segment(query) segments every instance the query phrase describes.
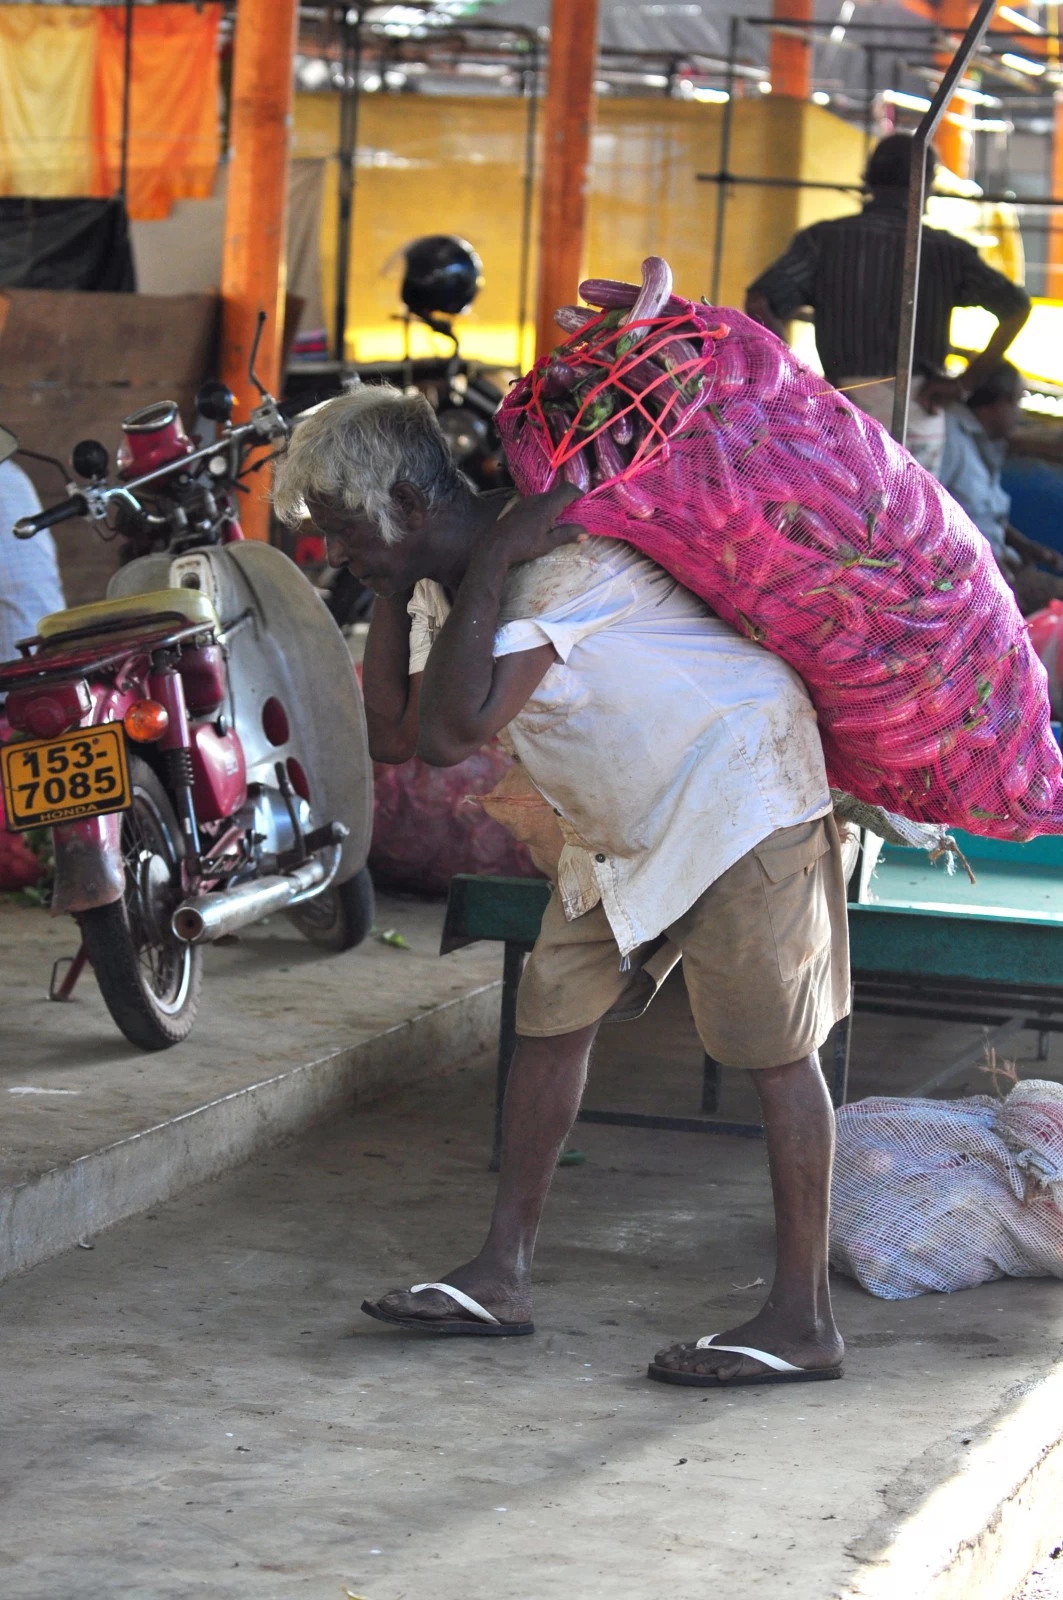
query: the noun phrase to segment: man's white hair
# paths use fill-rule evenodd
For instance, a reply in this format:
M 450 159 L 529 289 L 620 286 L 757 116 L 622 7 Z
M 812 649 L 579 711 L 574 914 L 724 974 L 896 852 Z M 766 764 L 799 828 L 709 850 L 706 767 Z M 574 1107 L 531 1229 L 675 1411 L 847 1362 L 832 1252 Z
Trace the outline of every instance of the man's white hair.
M 398 543 L 404 532 L 391 496 L 395 484 L 405 481 L 418 487 L 431 511 L 458 495 L 465 481 L 455 465 L 432 408 L 423 394 L 406 394 L 391 385 L 365 385 L 321 405 L 295 427 L 288 449 L 276 467 L 272 499 L 278 516 L 291 525 L 307 515 L 307 499 L 312 496 L 365 515 L 376 524 L 385 543 Z

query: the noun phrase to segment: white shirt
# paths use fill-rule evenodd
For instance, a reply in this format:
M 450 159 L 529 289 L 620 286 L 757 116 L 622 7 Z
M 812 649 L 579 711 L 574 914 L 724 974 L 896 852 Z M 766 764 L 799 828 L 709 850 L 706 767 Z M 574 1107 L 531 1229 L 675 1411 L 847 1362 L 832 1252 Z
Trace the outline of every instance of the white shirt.
M 65 605 L 53 535 L 48 530 L 27 541 L 16 540 L 11 529 L 20 518 L 40 513 L 41 505 L 31 481 L 23 470 L 11 461 L 0 463 L 0 662 L 16 658 L 16 641 L 34 636 L 39 619 L 45 615 L 64 609 Z
M 601 902 L 623 957 L 661 932 L 685 912 L 722 873 L 774 831 L 828 814 L 831 804 L 816 716 L 802 681 L 788 665 L 739 634 L 649 559 L 618 540 L 595 538 L 511 570 L 493 650 L 496 658 L 551 643 L 559 657 L 505 733 L 532 781 L 558 813 L 568 842 L 559 862 L 558 890 L 570 920 Z M 419 670 L 447 613 L 446 597 L 436 584 L 419 584 L 411 603 L 411 671 Z

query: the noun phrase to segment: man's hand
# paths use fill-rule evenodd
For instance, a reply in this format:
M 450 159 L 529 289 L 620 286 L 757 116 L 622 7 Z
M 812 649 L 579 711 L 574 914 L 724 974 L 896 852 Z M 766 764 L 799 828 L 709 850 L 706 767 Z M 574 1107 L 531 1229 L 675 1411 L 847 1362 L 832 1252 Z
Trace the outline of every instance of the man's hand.
M 536 559 L 564 545 L 584 540 L 587 536 L 585 530 L 575 523 L 558 524 L 557 519 L 568 505 L 580 497 L 580 491 L 569 482 L 560 482 L 542 494 L 522 498 L 489 529 L 477 553 L 478 557 L 490 560 L 501 560 L 507 567 Z
M 930 415 L 936 415 L 943 405 L 964 402 L 968 392 L 960 378 L 928 378 L 914 396 L 920 407 Z
M 1030 539 L 1009 524 L 1006 531 L 1007 544 L 1013 549 L 1024 562 L 1046 567 L 1057 573 L 1063 572 L 1063 553 Z
M 746 294 L 744 308 L 745 314 L 785 341 L 786 337 L 786 323 L 776 315 L 768 299 L 762 292 L 750 289 Z

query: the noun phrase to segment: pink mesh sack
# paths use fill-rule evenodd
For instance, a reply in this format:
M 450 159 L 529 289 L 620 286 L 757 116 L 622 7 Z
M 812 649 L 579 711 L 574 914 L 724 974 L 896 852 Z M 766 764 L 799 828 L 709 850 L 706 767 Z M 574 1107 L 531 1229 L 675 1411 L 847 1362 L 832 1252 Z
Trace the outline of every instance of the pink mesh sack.
M 565 518 L 639 548 L 707 602 L 717 614 L 792 665 L 807 685 L 818 714 L 831 784 L 916 821 L 939 822 L 1010 840 L 1063 830 L 1061 755 L 1052 735 L 1045 673 L 987 542 L 951 497 L 871 418 L 797 360 L 783 343 L 744 315 L 676 298 L 666 264 L 653 257 L 645 264 L 643 289 L 599 279 L 581 285 L 582 296 L 603 310 L 563 307 L 557 320 L 573 337 L 535 367 L 510 393 L 498 417 L 510 467 L 522 492 L 541 492 L 561 473 L 586 492 Z

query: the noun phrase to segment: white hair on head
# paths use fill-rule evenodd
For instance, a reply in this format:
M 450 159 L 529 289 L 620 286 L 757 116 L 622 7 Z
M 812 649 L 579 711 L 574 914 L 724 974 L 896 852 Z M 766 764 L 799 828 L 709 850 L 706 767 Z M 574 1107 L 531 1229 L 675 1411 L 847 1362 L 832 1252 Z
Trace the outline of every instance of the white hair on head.
M 391 385 L 365 385 L 323 404 L 296 425 L 288 449 L 276 467 L 272 497 L 277 516 L 291 525 L 307 514 L 307 499 L 312 496 L 365 515 L 376 525 L 385 544 L 398 543 L 405 531 L 397 517 L 392 491 L 396 483 L 407 482 L 419 488 L 430 511 L 456 496 L 465 482 L 454 463 L 431 406 L 423 394 L 406 394 Z

